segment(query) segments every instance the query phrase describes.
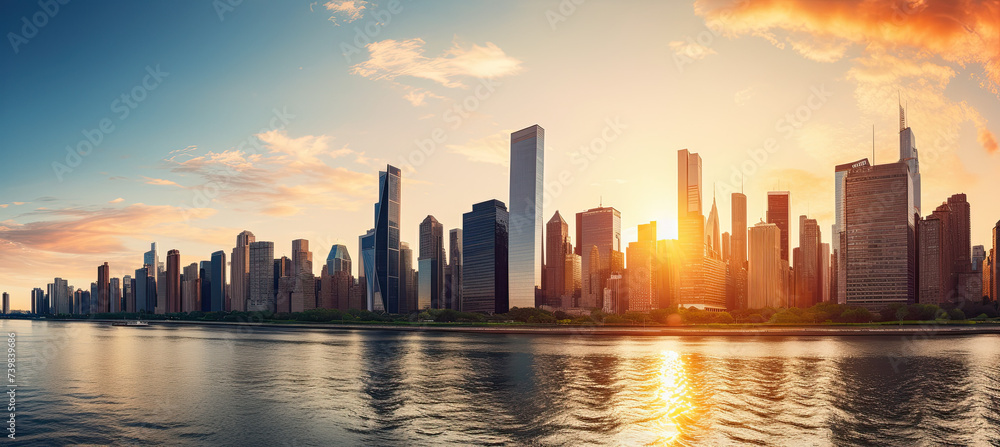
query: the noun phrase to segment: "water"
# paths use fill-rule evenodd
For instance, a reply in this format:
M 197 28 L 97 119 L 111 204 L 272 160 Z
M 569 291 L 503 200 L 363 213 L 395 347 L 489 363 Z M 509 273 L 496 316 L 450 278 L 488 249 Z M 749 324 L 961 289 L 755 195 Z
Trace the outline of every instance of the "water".
M 117 445 L 444 445 L 741 445 L 1000 445 L 1000 336 L 981 335 L 933 338 L 914 337 L 603 337 L 306 330 L 154 325 L 147 328 L 120 328 L 85 322 L 34 322 L 0 321 L 4 333 L 17 332 L 18 373 L 17 420 L 18 445 L 112 444 Z

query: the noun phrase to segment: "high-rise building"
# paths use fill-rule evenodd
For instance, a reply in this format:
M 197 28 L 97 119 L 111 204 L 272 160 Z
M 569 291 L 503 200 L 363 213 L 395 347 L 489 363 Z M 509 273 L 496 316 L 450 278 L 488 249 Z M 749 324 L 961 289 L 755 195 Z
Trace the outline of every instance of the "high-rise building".
M 348 272 L 348 274 L 352 274 L 352 264 L 350 255 L 346 246 L 341 244 L 336 244 L 332 246 L 327 258 L 326 264 L 328 273 L 331 276 L 342 271 Z
M 659 259 L 657 255 L 656 222 L 638 225 L 638 241 L 629 243 L 627 249 L 627 260 L 628 310 L 646 312 L 659 307 L 657 276 L 659 272 Z
M 291 292 L 288 296 L 290 312 L 302 312 L 306 310 L 315 309 L 317 305 L 316 281 L 313 269 L 313 257 L 309 247 L 308 240 L 302 239 L 292 240 L 292 257 L 290 265 Z
M 949 230 L 947 212 L 944 206 L 917 222 L 917 238 L 920 242 L 918 249 L 919 287 L 917 300 L 922 304 L 930 304 L 941 305 L 948 301 L 947 293 L 950 271 L 950 266 L 945 265 L 949 256 L 947 252 L 948 246 L 945 239 Z
M 789 262 L 790 201 L 790 193 L 787 191 L 770 191 L 768 197 L 767 222 L 777 225 L 781 232 L 781 250 L 782 260 Z
M 122 294 L 121 279 L 113 276 L 109 281 L 109 305 L 108 312 L 119 312 L 123 311 L 122 300 Z
M 566 264 L 566 255 L 573 249 L 569 240 L 568 225 L 557 210 L 546 225 L 546 236 L 545 291 L 546 303 L 558 306 L 561 301 L 561 297 L 567 293 L 567 275 L 572 275 L 572 271 L 567 271 Z
M 681 306 L 720 310 L 726 309 L 726 265 L 717 254 L 718 250 L 714 248 L 715 242 L 715 229 L 718 224 L 717 211 L 712 225 L 706 225 L 706 220 L 702 212 L 702 158 L 698 155 L 685 149 L 678 151 L 678 219 L 679 241 L 682 252 L 682 261 L 680 266 L 679 285 L 676 304 Z M 713 234 L 707 236 L 706 229 L 710 229 Z M 707 243 L 708 238 L 712 240 L 711 244 Z
M 990 300 L 997 300 L 998 296 L 995 293 L 995 283 L 996 283 L 994 274 L 995 270 L 995 261 L 996 249 L 991 246 L 984 260 L 982 266 L 982 296 Z
M 274 242 L 256 241 L 249 244 L 249 270 L 248 277 L 249 293 L 246 310 L 251 312 L 258 311 L 276 311 L 276 292 L 274 288 Z
M 722 255 L 723 249 L 720 234 L 720 224 L 718 216 L 718 211 L 715 198 L 713 197 L 712 207 L 709 215 L 706 221 L 706 226 L 705 233 L 706 239 L 705 243 L 707 248 L 707 255 L 712 258 L 722 260 L 724 255 Z
M 781 237 L 780 228 L 775 224 L 760 222 L 749 229 L 749 267 L 747 276 L 748 284 L 748 308 L 757 309 L 768 307 L 778 308 L 786 306 L 784 292 L 782 286 L 782 262 L 780 249 Z
M 606 281 L 606 285 L 603 291 L 603 309 L 605 313 L 613 313 L 620 314 L 630 310 L 628 299 L 628 287 L 624 276 L 620 273 L 612 273 Z
M 401 295 L 406 292 L 401 288 L 400 273 L 400 239 L 401 171 L 393 166 L 387 165 L 386 171 L 379 171 L 379 200 L 374 206 L 374 228 L 361 238 L 361 265 L 364 270 L 369 311 L 399 313 Z
M 429 215 L 421 223 L 419 227 L 418 281 L 419 285 L 418 298 L 419 306 L 422 310 L 425 300 L 432 309 L 441 309 L 446 307 L 442 295 L 444 275 L 443 268 L 445 260 L 445 251 L 443 243 L 443 226 L 433 216 Z
M 871 166 L 865 166 L 851 169 L 845 179 L 846 215 L 846 294 L 847 304 L 878 310 L 893 303 L 914 303 L 916 295 L 916 267 L 917 257 L 915 227 L 915 214 L 912 213 L 911 181 L 907 164 L 902 162 Z
M 509 200 L 510 219 L 509 224 L 509 292 L 511 307 L 528 308 L 535 306 L 536 288 L 540 288 L 542 273 L 542 235 L 544 171 L 544 129 L 536 124 L 511 134 Z
M 972 247 L 972 255 L 971 270 L 975 272 L 982 272 L 982 264 L 986 257 L 985 245 L 976 245 Z
M 211 285 L 210 311 L 217 312 L 226 311 L 227 295 L 228 289 L 226 285 L 226 256 L 224 251 L 221 250 L 211 253 L 211 277 L 213 278 Z
M 822 247 L 820 227 L 815 219 L 808 219 L 806 215 L 801 215 L 799 220 L 800 224 L 799 237 L 799 246 L 796 250 L 795 267 L 794 271 L 795 279 L 795 299 L 794 306 L 802 308 L 807 308 L 822 301 Z
M 990 297 L 994 300 L 1000 300 L 1000 262 L 998 262 L 997 257 L 1000 253 L 1000 221 L 998 221 L 992 232 L 992 240 L 991 257 L 992 261 L 991 272 L 991 292 Z
M 741 193 L 732 193 L 731 200 L 731 228 L 732 232 L 731 241 L 731 251 L 730 258 L 739 268 L 746 268 L 747 256 L 747 197 Z
M 450 276 L 447 282 L 448 293 L 446 296 L 447 308 L 458 310 L 462 309 L 461 304 L 462 300 L 461 295 L 463 267 L 463 254 L 462 250 L 463 234 L 461 228 L 450 229 L 449 236 L 449 263 L 448 267 Z
M 153 266 L 153 270 L 152 274 L 158 273 L 161 270 L 156 243 L 152 242 L 150 251 L 144 252 L 143 265 L 149 265 Z
M 846 206 L 846 177 L 850 169 L 868 166 L 870 161 L 866 158 L 850 163 L 835 166 L 835 222 L 833 226 L 831 236 L 835 268 L 834 288 L 836 292 L 836 298 L 838 304 L 846 304 L 846 245 L 841 243 L 847 240 L 843 238 L 843 234 L 846 230 L 846 216 L 845 212 Z
M 198 263 L 191 263 L 183 268 L 180 281 L 181 287 L 180 311 L 186 313 L 201 310 L 201 292 L 200 271 Z
M 181 271 L 179 250 L 173 249 L 168 251 L 167 258 L 166 275 L 165 279 L 166 283 L 165 289 L 166 297 L 164 313 L 176 313 L 181 312 L 181 286 L 180 277 Z
M 256 241 L 254 234 L 249 231 L 245 230 L 237 236 L 236 245 L 232 251 L 231 260 L 231 272 L 229 299 L 225 310 L 238 311 L 246 311 L 249 298 L 249 246 Z
M 200 290 L 199 294 L 200 298 L 200 310 L 204 312 L 210 312 L 212 309 L 212 285 L 214 278 L 212 274 L 212 264 L 211 260 L 199 262 L 199 268 Z
M 400 283 L 399 313 L 403 314 L 412 312 L 420 309 L 418 305 L 418 279 L 417 272 L 413 267 L 413 251 L 407 242 L 400 242 L 399 258 L 400 260 Z
M 108 263 L 106 262 L 98 267 L 97 296 L 97 306 L 94 312 L 97 313 L 103 313 L 110 312 L 110 271 Z
M 472 211 L 463 214 L 463 228 L 462 249 L 463 257 L 462 310 L 467 312 L 507 313 L 510 307 L 509 297 L 508 258 L 508 223 L 509 215 L 505 204 L 498 200 L 490 200 L 473 205 Z
M 576 214 L 577 253 L 581 255 L 582 270 L 584 274 L 583 279 L 583 292 L 579 303 L 573 307 L 594 308 L 603 308 L 603 292 L 607 278 L 610 274 L 612 252 L 621 252 L 621 216 L 619 211 L 612 207 L 605 207 L 601 206 Z M 597 251 L 592 250 L 596 247 Z M 595 252 L 598 256 L 594 257 Z
M 45 295 L 45 291 L 40 288 L 34 288 L 31 293 L 32 314 L 40 315 L 44 315 L 49 313 Z
M 2 313 L 5 314 L 10 314 L 10 308 L 9 295 L 7 292 L 3 292 L 2 295 Z
M 911 128 L 906 125 L 905 115 L 905 111 L 900 104 L 900 153 L 899 162 L 907 165 L 909 174 L 911 187 L 908 193 L 911 204 L 909 214 L 921 215 L 921 184 L 918 159 L 918 153 L 915 142 L 915 137 Z
M 61 314 L 68 314 L 72 313 L 72 292 L 68 291 L 69 287 L 66 280 L 56 277 L 52 283 L 48 284 L 47 289 L 47 293 L 49 297 L 51 312 L 56 315 Z
M 679 239 L 684 254 L 685 262 L 693 262 L 702 258 L 705 254 L 705 223 L 702 211 L 702 158 L 696 153 L 691 153 L 686 149 L 678 150 L 678 217 Z
M 831 252 L 829 243 L 821 243 L 820 252 L 820 286 L 821 302 L 828 302 L 832 300 L 831 289 L 832 272 L 831 261 Z

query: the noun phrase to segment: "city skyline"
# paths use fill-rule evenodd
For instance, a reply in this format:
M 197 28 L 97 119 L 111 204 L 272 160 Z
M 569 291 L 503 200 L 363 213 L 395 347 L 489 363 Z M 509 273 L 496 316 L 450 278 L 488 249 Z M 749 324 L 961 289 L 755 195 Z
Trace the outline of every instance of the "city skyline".
M 238 90 L 205 79 L 222 68 L 198 52 L 185 59 L 154 45 L 145 57 L 125 56 L 105 70 L 115 74 L 102 79 L 87 71 L 40 97 L 26 98 L 26 92 L 46 90 L 45 79 L 27 79 L 31 70 L 67 65 L 41 62 L 81 26 L 101 26 L 105 7 L 60 14 L 30 42 L 4 54 L 5 94 L 20 109 L 4 108 L 12 139 L 4 160 L 19 169 L 0 180 L 0 277 L 15 309 L 28 309 L 31 290 L 59 277 L 84 290 L 95 278 L 93 266 L 109 262 L 112 278 L 135 274 L 137 256 L 156 240 L 163 251 L 179 249 L 178 269 L 232 248 L 231 236 L 246 228 L 275 245 L 275 256 L 286 255 L 293 239 L 309 239 L 318 254 L 341 242 L 361 264 L 353 238 L 371 228 L 372 175 L 387 163 L 400 165 L 407 200 L 402 209 L 401 240 L 415 245 L 420 218 L 434 214 L 446 229 L 461 227 L 461 216 L 475 202 L 508 198 L 505 134 L 536 122 L 547 128 L 545 179 L 557 185 L 564 171 L 573 178 L 557 192 L 546 189 L 545 221 L 558 209 L 565 216 L 603 204 L 622 210 L 622 247 L 638 239 L 637 225 L 657 220 L 663 238 L 678 237 L 672 199 L 673 150 L 687 148 L 705 157 L 704 189 L 717 183 L 718 218 L 724 231 L 730 219 L 733 170 L 748 162 L 757 167 L 741 184 L 746 194 L 748 227 L 764 216 L 763 195 L 772 190 L 791 190 L 790 221 L 803 214 L 816 219 L 824 242 L 831 242 L 835 165 L 872 156 L 874 165 L 897 160 L 900 150 L 895 109 L 901 101 L 920 150 L 923 216 L 954 193 L 967 193 L 971 209 L 972 245 L 989 245 L 999 205 L 992 201 L 990 174 L 1000 168 L 990 125 L 1000 119 L 995 104 L 996 66 L 972 50 L 959 51 L 918 39 L 905 43 L 889 32 L 875 40 L 885 51 L 876 55 L 838 31 L 825 47 L 804 39 L 830 29 L 815 5 L 791 3 L 807 24 L 803 35 L 767 5 L 734 9 L 725 21 L 726 3 L 698 2 L 695 6 L 640 3 L 623 6 L 633 19 L 640 8 L 676 22 L 676 31 L 619 20 L 614 6 L 590 2 L 559 22 L 546 19 L 558 6 L 521 4 L 505 11 L 407 3 L 371 40 L 380 44 L 349 53 L 350 63 L 336 54 L 321 60 L 305 57 L 318 48 L 314 43 L 281 58 L 278 53 L 308 35 L 338 48 L 388 5 L 374 5 L 352 21 L 322 8 L 310 12 L 308 4 L 237 8 L 221 18 L 212 11 L 161 11 L 164 23 L 191 25 L 191 39 L 220 39 L 226 32 L 244 36 L 270 13 L 283 23 L 303 25 L 288 38 L 252 42 L 277 64 Z M 632 49 L 619 56 L 646 69 L 627 82 L 609 81 L 600 72 L 573 79 L 565 73 L 584 73 L 595 61 L 590 53 L 562 41 L 594 42 L 582 31 L 601 19 L 623 32 L 607 45 L 625 49 L 617 38 L 661 41 L 657 58 Z M 949 15 L 987 37 L 995 26 L 972 11 L 957 12 L 933 2 L 930 10 L 891 24 L 905 31 Z M 116 124 L 91 153 L 59 178 L 52 163 L 67 165 L 65 147 L 83 141 L 106 115 Z M 595 96 L 566 114 L 566 107 L 523 109 L 543 85 L 556 85 L 555 98 L 578 99 L 572 91 L 595 90 Z M 429 32 L 408 18 L 447 8 L 476 19 L 475 24 Z M 124 120 L 107 105 L 148 76 L 143 98 Z M 486 95 L 455 130 L 441 113 L 477 94 Z M 364 93 L 396 106 L 388 113 L 350 106 L 357 118 L 329 104 L 361 104 Z M 748 68 L 741 82 L 705 90 L 734 64 Z M 312 95 L 329 77 L 356 88 L 358 93 Z M 303 88 L 267 90 L 275 74 L 301 77 Z M 226 166 L 238 171 L 213 198 L 208 186 Z M 124 43 L 103 45 L 84 36 L 78 44 L 121 55 Z M 799 68 L 797 77 L 783 74 L 767 83 L 768 65 Z M 405 62 L 420 68 L 378 65 L 390 54 L 413 55 Z M 967 42 L 951 27 L 934 27 L 957 49 Z M 801 110 L 810 116 L 800 127 L 776 125 Z M 36 12 L 36 4 L 14 6 L 11 23 Z M 166 29 L 139 30 L 133 21 L 122 32 L 176 36 Z M 495 30 L 513 25 L 529 30 L 523 36 L 503 37 Z M 564 69 L 542 58 L 544 51 L 562 50 Z M 186 91 L 202 93 L 215 104 L 200 110 Z M 256 158 L 235 152 L 253 140 L 262 148 Z M 670 99 L 670 108 L 645 100 L 651 92 Z M 420 164 L 411 155 L 432 144 L 434 151 Z M 742 21 L 753 13 L 762 20 L 756 29 Z M 781 149 L 769 154 L 763 148 L 772 137 Z M 752 32 L 771 33 L 783 49 Z M 799 241 L 798 225 L 792 225 L 788 240 Z M 913 48 L 927 50 L 929 55 L 906 57 Z M 747 151 L 768 156 L 758 164 Z M 731 127 L 724 134 L 710 130 L 720 125 Z M 478 88 L 485 76 L 497 83 Z M 288 181 L 293 172 L 308 182 Z M 252 186 L 261 179 L 269 191 Z M 438 127 L 446 140 L 435 142 Z M 540 40 L 550 48 L 531 48 Z

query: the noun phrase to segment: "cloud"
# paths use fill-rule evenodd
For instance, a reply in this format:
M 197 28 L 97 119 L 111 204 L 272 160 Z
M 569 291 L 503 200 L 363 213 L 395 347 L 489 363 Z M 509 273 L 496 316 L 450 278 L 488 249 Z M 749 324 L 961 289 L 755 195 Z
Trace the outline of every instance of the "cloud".
M 487 78 L 494 78 L 517 74 L 522 70 L 521 61 L 509 56 L 495 44 L 488 42 L 482 46 L 475 44 L 464 46 L 455 38 L 451 47 L 440 56 L 434 57 L 424 57 L 425 40 L 418 38 L 400 41 L 389 39 L 366 45 L 370 55 L 368 60 L 354 65 L 350 72 L 374 80 L 385 80 L 394 81 L 398 78 L 405 77 L 417 78 L 429 80 L 451 89 L 465 86 L 458 78 L 468 77 Z
M 409 88 L 407 93 L 404 95 L 404 99 L 410 102 L 414 106 L 421 106 L 425 104 L 427 98 L 444 99 L 444 97 L 435 94 L 425 89 L 417 88 Z
M 29 202 L 12 202 L 13 205 L 18 206 L 23 205 Z
M 10 220 L 0 223 L 0 241 L 22 248 L 60 253 L 89 253 L 96 254 L 126 251 L 123 239 L 131 237 L 140 238 L 159 232 L 167 234 L 185 234 L 198 233 L 186 224 L 189 220 L 206 218 L 214 214 L 216 210 L 199 208 L 184 210 L 178 207 L 135 204 L 122 208 L 101 208 L 97 209 L 73 208 L 54 210 L 38 209 L 21 217 L 41 219 L 22 224 Z
M 6 208 L 10 205 L 8 204 L 0 204 L 0 208 Z
M 107 202 L 113 204 L 124 202 L 124 199 L 120 197 Z
M 181 187 L 181 185 L 169 180 L 164 179 L 152 178 L 143 176 L 146 180 L 146 184 L 154 185 L 169 186 L 174 186 Z
M 472 140 L 463 145 L 454 144 L 444 146 L 451 152 L 463 155 L 470 161 L 494 164 L 507 167 L 509 164 L 509 145 L 510 141 L 509 136 L 512 131 L 506 130 L 499 133 L 485 137 L 480 139 Z
M 943 91 L 958 73 L 969 71 L 970 76 L 979 78 L 981 87 L 1000 98 L 1000 2 L 972 0 L 851 0 L 818 2 L 802 0 L 761 0 L 755 1 L 697 0 L 694 12 L 704 17 L 708 26 L 730 37 L 747 35 L 764 37 L 775 44 L 788 42 L 793 50 L 810 59 L 822 62 L 832 62 L 844 59 L 853 47 L 860 51 L 860 56 L 850 60 L 852 65 L 846 74 L 846 78 L 856 83 L 855 98 L 861 111 L 874 117 L 893 111 L 898 92 L 919 102 L 911 109 L 923 135 L 955 135 L 963 122 L 971 122 L 976 126 L 979 144 L 989 153 L 996 153 L 996 139 L 987 127 L 987 120 L 968 102 L 949 99 Z M 945 162 L 934 167 L 954 167 L 957 139 L 937 138 L 931 150 L 942 156 Z M 929 148 L 920 146 L 922 159 Z
M 323 5 L 328 11 L 332 11 L 333 15 L 328 19 L 332 22 L 339 25 L 338 19 L 346 23 L 350 23 L 363 17 L 364 11 L 368 8 L 369 2 L 362 0 L 332 0 Z
M 718 54 L 714 50 L 710 48 L 693 41 L 683 42 L 685 41 L 672 41 L 668 43 L 668 45 L 675 55 L 688 58 L 695 60 L 700 60 L 710 55 Z
M 353 171 L 343 166 L 333 166 L 328 163 L 352 156 L 355 162 L 369 162 L 362 152 L 357 152 L 345 146 L 338 149 L 331 149 L 332 137 L 326 135 L 291 137 L 284 131 L 270 131 L 255 135 L 262 143 L 260 154 L 233 149 L 220 152 L 209 152 L 183 160 L 173 157 L 163 160 L 163 167 L 174 173 L 200 178 L 202 184 L 188 188 L 206 194 L 211 191 L 211 198 L 220 203 L 248 204 L 260 212 L 274 216 L 289 216 L 304 208 L 319 208 L 335 210 L 354 210 L 371 200 L 372 188 L 377 186 L 374 173 L 365 173 Z

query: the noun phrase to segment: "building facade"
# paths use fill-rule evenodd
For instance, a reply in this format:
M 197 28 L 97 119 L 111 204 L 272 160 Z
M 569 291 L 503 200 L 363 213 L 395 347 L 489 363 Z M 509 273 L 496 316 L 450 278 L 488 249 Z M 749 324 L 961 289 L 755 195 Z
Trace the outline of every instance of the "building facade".
M 544 173 L 544 129 L 536 124 L 511 134 L 510 158 L 509 207 L 509 296 L 511 307 L 529 308 L 535 306 L 536 289 L 541 287 L 543 239 L 542 233 Z

